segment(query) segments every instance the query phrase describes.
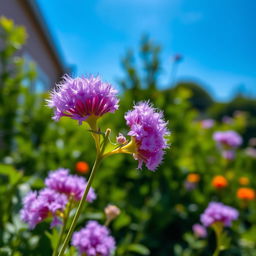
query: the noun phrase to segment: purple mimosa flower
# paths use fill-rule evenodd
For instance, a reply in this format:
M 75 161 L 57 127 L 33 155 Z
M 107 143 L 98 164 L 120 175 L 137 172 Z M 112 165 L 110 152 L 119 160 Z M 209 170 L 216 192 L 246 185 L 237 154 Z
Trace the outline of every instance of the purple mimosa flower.
M 71 175 L 69 174 L 69 170 L 67 169 L 60 168 L 55 171 L 51 172 L 45 181 L 46 186 L 53 190 L 58 191 L 56 192 L 62 193 L 69 197 L 73 196 L 74 200 L 79 201 L 82 197 L 85 189 L 87 185 L 85 178 L 77 176 L 78 175 Z M 88 202 L 92 202 L 96 199 L 96 195 L 93 188 L 90 188 L 86 199 Z
M 110 256 L 113 252 L 115 249 L 115 241 L 113 237 L 111 236 L 109 231 L 107 227 L 100 225 L 98 222 L 94 221 L 89 221 L 85 227 L 79 231 L 74 233 L 72 239 L 72 245 L 77 248 L 78 252 L 79 250 L 79 255 L 81 255 L 85 254 L 88 256 Z
M 192 227 L 192 229 L 195 235 L 199 238 L 203 238 L 207 237 L 207 231 L 205 227 L 200 224 L 194 224 Z
M 231 148 L 235 148 L 239 147 L 242 143 L 242 137 L 236 132 L 231 130 L 229 131 L 223 131 L 215 132 L 213 136 L 214 140 L 218 143 L 218 145 L 222 146 L 226 148 L 226 147 Z
M 220 222 L 221 223 L 225 226 L 231 226 L 232 222 L 238 218 L 239 214 L 237 210 L 229 206 L 224 205 L 223 203 L 217 202 L 210 202 L 203 214 L 202 213 L 200 219 L 202 223 L 205 227 L 206 227 L 210 226 L 216 222 Z
M 110 84 L 102 82 L 99 77 L 95 77 L 91 76 L 86 78 L 84 77 L 72 78 L 67 75 L 64 77 L 63 82 L 58 85 L 56 90 L 52 91 L 50 99 L 48 101 L 48 106 L 54 109 L 54 115 L 53 120 L 59 120 L 63 116 L 67 116 L 79 121 L 79 124 L 87 120 L 90 116 L 99 117 L 103 115 L 108 112 L 114 113 L 118 109 L 118 105 L 117 92 Z
M 126 122 L 130 129 L 128 135 L 132 136 L 135 140 L 137 151 L 134 155 L 134 158 L 139 161 L 138 169 L 141 169 L 143 162 L 144 162 L 148 169 L 154 171 L 162 161 L 164 153 L 164 149 L 168 148 L 166 136 L 170 134 L 167 128 L 167 124 L 163 117 L 163 113 L 154 108 L 147 102 L 141 102 L 134 106 L 133 110 L 128 111 L 125 116 Z
M 28 223 L 30 228 L 33 229 L 37 224 L 41 222 L 45 219 L 49 217 L 53 217 L 53 221 L 51 226 L 61 223 L 58 219 L 58 212 L 62 212 L 65 208 L 67 203 L 67 197 L 56 192 L 56 191 L 47 188 L 37 192 L 32 192 L 28 193 L 26 197 L 23 200 L 23 207 L 20 212 L 21 218 L 24 222 Z

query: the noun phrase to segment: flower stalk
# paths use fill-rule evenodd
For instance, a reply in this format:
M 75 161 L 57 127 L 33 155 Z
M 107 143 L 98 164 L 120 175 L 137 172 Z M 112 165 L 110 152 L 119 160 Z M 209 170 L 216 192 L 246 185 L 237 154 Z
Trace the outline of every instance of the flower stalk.
M 65 215 L 63 218 L 63 224 L 61 229 L 59 238 L 57 244 L 57 245 L 53 253 L 53 256 L 57 256 L 58 255 L 58 251 L 64 236 L 66 229 L 68 220 L 70 213 L 71 209 L 72 210 L 73 203 L 73 199 L 71 196 L 69 203 L 66 214 Z
M 73 233 L 77 223 L 79 217 L 84 207 L 86 200 L 86 198 L 88 194 L 97 170 L 100 164 L 101 160 L 101 156 L 99 155 L 98 155 L 94 163 L 93 168 L 90 175 L 87 185 L 82 198 L 79 203 L 77 210 L 73 219 L 71 225 L 67 234 L 65 238 L 64 242 L 58 255 L 59 256 L 63 256 L 66 249 Z
M 107 130 L 105 134 L 104 140 L 101 147 L 97 152 L 96 158 L 90 175 L 87 185 L 82 198 L 79 203 L 77 210 L 71 224 L 62 246 L 58 255 L 59 256 L 63 256 L 70 240 L 71 238 L 77 223 L 80 215 L 84 207 L 86 200 L 88 194 L 97 171 L 103 158 L 103 156 L 107 142 L 108 142 L 108 138 L 111 131 L 112 130 L 108 129 Z M 93 132 L 92 131 L 92 135 L 95 139 L 95 143 L 99 142 L 99 134 L 97 138 Z M 97 145 L 96 143 L 96 147 L 97 149 Z
M 220 251 L 222 250 L 221 245 L 221 234 L 223 229 L 223 225 L 220 223 L 216 223 L 212 225 L 214 231 L 216 236 L 216 248 L 214 252 L 213 256 L 219 256 Z

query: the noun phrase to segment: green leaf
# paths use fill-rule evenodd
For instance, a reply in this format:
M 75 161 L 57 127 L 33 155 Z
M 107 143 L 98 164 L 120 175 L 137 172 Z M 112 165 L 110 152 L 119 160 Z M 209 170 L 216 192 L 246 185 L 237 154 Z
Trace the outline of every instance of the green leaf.
M 9 183 L 10 185 L 11 186 L 15 184 L 20 180 L 23 175 L 24 174 L 20 171 L 17 171 L 13 166 L 9 165 L 0 164 L 0 177 L 1 175 L 4 181 L 6 178 L 6 183 Z
M 229 248 L 231 239 L 226 232 L 223 232 L 220 236 L 220 250 L 225 250 Z
M 127 249 L 129 249 L 127 250 L 133 252 L 143 255 L 148 255 L 150 254 L 150 250 L 146 247 L 144 245 L 138 244 L 132 244 L 130 245 L 129 245 Z
M 59 234 L 57 230 L 55 229 L 53 229 L 52 232 L 53 233 L 51 233 L 47 231 L 45 231 L 45 235 L 48 237 L 51 242 L 52 249 L 56 248 L 58 242 Z

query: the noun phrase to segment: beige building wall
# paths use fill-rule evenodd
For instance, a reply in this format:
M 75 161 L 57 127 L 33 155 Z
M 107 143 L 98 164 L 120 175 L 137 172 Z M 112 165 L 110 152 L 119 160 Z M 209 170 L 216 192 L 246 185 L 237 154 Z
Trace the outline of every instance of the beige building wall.
M 55 83 L 59 81 L 61 76 L 65 73 L 65 69 L 61 59 L 56 48 L 44 23 L 43 18 L 40 14 L 40 12 L 35 4 L 35 0 L 0 0 L 0 16 L 5 16 L 14 20 L 17 25 L 22 25 L 26 28 L 28 35 L 28 39 L 26 44 L 22 51 L 22 53 L 26 58 L 31 59 L 37 63 L 38 69 L 38 73 L 39 79 L 43 85 L 43 90 L 46 90 L 50 87 L 54 86 Z

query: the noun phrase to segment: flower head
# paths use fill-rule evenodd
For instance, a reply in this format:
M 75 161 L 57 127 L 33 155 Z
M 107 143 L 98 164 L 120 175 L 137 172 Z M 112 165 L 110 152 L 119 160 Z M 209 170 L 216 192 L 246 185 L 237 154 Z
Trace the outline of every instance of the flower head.
M 227 187 L 228 183 L 227 180 L 224 176 L 218 175 L 214 177 L 212 181 L 212 185 L 216 188 L 219 189 Z
M 108 205 L 104 210 L 106 216 L 108 220 L 109 221 L 110 221 L 116 218 L 121 212 L 119 208 L 117 206 L 113 205 Z
M 222 150 L 221 155 L 222 153 L 222 157 L 228 160 L 231 160 L 235 158 L 235 152 L 232 148 L 231 150 Z
M 87 185 L 85 178 L 77 176 L 78 175 L 71 175 L 69 174 L 69 170 L 67 169 L 60 168 L 55 171 L 51 172 L 45 181 L 46 186 L 53 190 L 58 191 L 56 192 L 62 193 L 69 197 L 72 196 L 74 200 L 79 201 L 80 201 L 83 195 L 85 189 Z M 96 195 L 93 189 L 91 187 L 87 196 L 87 201 L 90 202 L 94 201 L 96 199 Z
M 85 227 L 79 231 L 74 233 L 72 239 L 72 245 L 78 249 L 80 255 L 86 254 L 88 256 L 109 256 L 112 254 L 115 249 L 115 242 L 114 237 L 110 236 L 109 231 L 106 227 L 99 224 L 98 222 L 94 221 L 89 221 Z
M 80 162 L 77 162 L 75 166 L 75 170 L 79 173 L 83 174 L 88 172 L 89 170 L 89 166 L 87 162 L 83 161 L 78 161 Z
M 222 118 L 222 122 L 226 124 L 232 124 L 234 121 L 235 120 L 231 117 L 229 116 L 225 116 Z
M 67 116 L 73 119 L 78 120 L 80 125 L 84 121 L 86 121 L 91 115 L 97 118 L 108 112 L 114 113 L 118 108 L 117 91 L 113 89 L 111 85 L 107 83 L 102 82 L 99 77 L 95 77 L 91 76 L 86 78 L 82 77 L 72 78 L 67 75 L 64 77 L 63 82 L 58 85 L 56 90 L 52 91 L 50 99 L 48 101 L 48 106 L 54 109 L 54 115 L 53 120 L 59 120 L 63 116 Z
M 190 182 L 186 180 L 184 183 L 184 187 L 187 191 L 191 191 L 195 189 L 196 189 L 197 185 L 197 183 L 195 182 Z
M 256 157 L 256 149 L 252 147 L 249 147 L 245 149 L 245 154 L 250 157 L 255 159 Z
M 242 143 L 242 139 L 240 135 L 236 132 L 231 130 L 230 131 L 216 132 L 215 132 L 213 136 L 214 140 L 218 143 L 218 145 L 222 146 L 225 148 L 235 148 L 241 145 Z
M 167 123 L 163 118 L 163 114 L 156 109 L 151 106 L 148 102 L 141 102 L 134 106 L 133 110 L 128 111 L 125 116 L 126 122 L 130 129 L 128 135 L 132 136 L 136 145 L 136 149 L 134 153 L 134 158 L 139 161 L 139 170 L 144 162 L 148 169 L 154 171 L 162 161 L 164 153 L 164 149 L 168 147 L 167 141 L 165 137 L 170 134 L 167 128 Z
M 190 173 L 187 177 L 187 179 L 186 177 L 187 182 L 194 183 L 198 183 L 200 180 L 200 175 L 195 173 Z
M 249 201 L 254 199 L 255 197 L 255 191 L 253 189 L 249 188 L 239 188 L 237 191 L 237 198 L 244 200 L 248 200 Z
M 252 138 L 250 138 L 249 142 L 249 146 L 253 146 L 252 147 L 256 146 L 256 138 L 254 137 Z
M 119 134 L 116 138 L 117 143 L 121 145 L 126 143 L 127 141 L 125 137 L 122 133 L 119 133 Z
M 56 192 L 56 191 L 47 188 L 42 190 L 38 193 L 36 192 L 32 192 L 28 193 L 26 197 L 23 200 L 23 207 L 20 212 L 21 218 L 24 222 L 28 223 L 30 228 L 33 229 L 37 224 L 41 222 L 45 219 L 49 217 L 53 217 L 52 226 L 59 223 L 57 217 L 58 219 L 58 213 L 63 211 L 65 209 L 67 202 L 67 197 Z
M 231 226 L 232 221 L 236 220 L 238 218 L 238 214 L 239 215 L 237 210 L 229 206 L 224 205 L 223 203 L 215 202 L 211 202 L 206 209 L 203 214 L 202 213 L 200 219 L 203 225 L 207 227 L 217 222 L 221 223 L 225 226 Z
M 216 122 L 212 119 L 204 119 L 206 120 L 202 120 L 201 123 L 202 128 L 207 129 L 209 129 L 213 127 L 215 123 Z
M 239 180 L 238 179 L 240 185 L 245 186 L 249 184 L 250 182 L 249 178 L 244 176 L 242 177 L 240 177 Z
M 205 227 L 200 224 L 194 224 L 192 227 L 192 229 L 195 235 L 199 238 L 203 238 L 207 237 L 207 231 Z

